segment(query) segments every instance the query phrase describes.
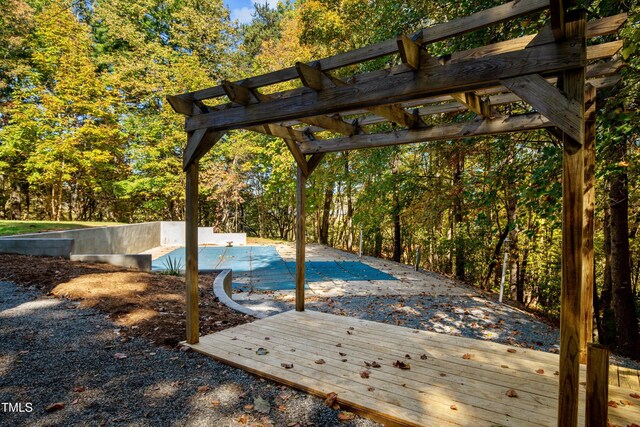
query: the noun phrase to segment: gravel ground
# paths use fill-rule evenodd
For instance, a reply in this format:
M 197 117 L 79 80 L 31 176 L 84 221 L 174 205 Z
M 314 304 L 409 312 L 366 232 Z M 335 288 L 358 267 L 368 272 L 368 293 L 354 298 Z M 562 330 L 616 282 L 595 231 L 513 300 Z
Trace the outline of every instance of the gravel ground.
M 7 282 L 0 282 L 0 403 L 31 404 L 32 412 L 9 412 L 4 404 L 0 406 L 0 426 L 107 426 L 116 425 L 139 426 L 231 426 L 241 425 L 262 426 L 378 426 L 373 422 L 360 418 L 345 423 L 338 420 L 339 412 L 325 406 L 322 400 L 232 368 L 195 353 L 159 347 L 143 338 L 127 338 L 119 334 L 117 326 L 95 309 L 78 307 L 77 303 L 45 296 L 34 291 L 25 290 Z M 55 410 L 49 407 L 57 403 L 64 407 Z
M 528 312 L 479 296 L 470 297 L 464 296 L 344 296 L 339 298 L 319 299 L 305 303 L 306 308 L 328 313 L 358 318 L 436 332 L 479 339 L 555 353 L 559 353 L 559 328 Z M 291 303 L 281 300 L 243 301 L 243 305 L 250 306 L 270 307 L 269 314 L 295 308 Z M 635 369 L 640 369 L 640 363 L 612 354 L 611 363 Z

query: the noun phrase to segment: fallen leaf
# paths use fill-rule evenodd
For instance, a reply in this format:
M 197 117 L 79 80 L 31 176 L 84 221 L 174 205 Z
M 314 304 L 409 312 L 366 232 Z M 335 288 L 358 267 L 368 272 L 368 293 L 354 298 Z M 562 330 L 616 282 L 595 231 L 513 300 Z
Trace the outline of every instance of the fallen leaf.
M 545 370 L 544 372 L 544 369 L 537 369 L 536 372 L 538 374 L 542 374 L 540 375 L 544 374 Z
M 366 361 L 364 361 L 365 366 L 367 367 L 371 367 L 372 365 L 372 364 Z
M 399 360 L 395 360 L 397 361 L 393 363 L 393 366 L 403 370 L 409 370 L 410 368 L 410 364 Z
M 349 360 L 345 358 L 346 359 L 341 359 L 342 362 L 346 362 Z
M 517 350 L 510 348 L 506 350 L 508 351 L 506 352 L 512 353 L 516 353 L 517 351 Z
M 354 327 L 349 327 L 348 329 L 352 331 L 354 330 Z
M 626 406 L 635 406 L 633 405 L 635 404 L 630 401 L 623 399 L 621 399 L 620 402 Z
M 453 403 L 450 407 L 451 410 L 457 411 L 458 409 L 456 405 L 454 404 Z
M 270 352 L 266 349 L 261 347 L 257 349 L 256 352 L 257 355 L 265 355 L 269 353 Z
M 325 399 L 324 404 L 329 407 L 334 407 L 335 404 L 336 406 L 337 400 L 337 393 L 333 392 L 329 392 L 331 393 L 328 393 Z
M 373 361 L 371 364 L 371 367 L 376 368 L 380 368 L 381 366 L 377 361 Z
M 123 353 L 115 353 L 114 356 L 114 358 L 119 359 L 123 359 L 127 358 L 127 355 Z
M 347 354 L 342 352 L 339 352 L 339 355 L 345 357 L 343 356 L 347 356 Z
M 339 344 L 336 344 L 336 347 L 342 347 L 341 343 L 337 343 Z
M 63 402 L 56 402 L 46 407 L 45 410 L 47 412 L 54 412 L 62 409 L 65 407 L 65 403 Z
M 324 359 L 319 359 L 314 361 L 316 362 L 314 363 L 319 364 L 324 364 L 326 363 Z
M 246 411 L 250 411 L 254 409 L 254 405 L 252 404 L 245 404 L 243 408 Z
M 264 399 L 260 396 L 254 398 L 254 405 L 255 411 L 256 411 L 262 414 L 267 414 L 271 411 L 271 406 L 268 401 Z
M 405 358 L 407 359 L 411 359 L 411 356 L 409 354 L 405 354 Z
M 348 335 L 352 335 L 352 331 L 349 331 L 348 329 L 347 333 Z
M 507 365 L 501 365 L 502 368 L 509 368 L 509 366 Z
M 211 400 L 211 405 L 216 406 L 218 406 L 222 403 L 218 400 L 213 400 L 212 402 Z
M 614 401 L 612 400 L 608 402 L 608 406 L 613 408 L 617 408 L 618 406 L 618 404 Z
M 343 411 L 338 414 L 338 419 L 342 422 L 350 421 L 354 419 L 355 419 L 355 414 L 350 412 L 344 411 Z
M 85 391 L 85 387 L 83 386 L 78 386 L 73 389 L 74 392 L 83 392 Z
M 360 374 L 361 378 L 363 378 L 365 379 L 370 377 L 370 371 L 364 370 L 365 371 L 361 371 Z
M 72 401 L 72 405 L 75 405 L 79 403 L 79 399 L 76 399 Z
M 280 405 L 277 407 L 278 411 L 283 412 L 285 412 L 287 408 L 286 407 L 285 405 Z
M 428 358 L 429 357 L 425 354 L 424 354 L 420 356 L 420 359 L 423 360 L 427 360 Z
M 442 373 L 438 374 L 442 377 L 446 377 L 448 375 L 444 373 Z
M 461 357 L 466 360 L 470 360 L 472 358 L 472 354 L 466 353 Z
M 281 363 L 281 366 L 286 369 L 291 369 L 295 366 L 291 363 Z
M 376 389 L 373 387 L 368 387 L 368 389 L 366 389 L 370 392 L 372 392 Z
M 559 376 L 559 371 L 555 371 L 554 374 L 554 375 Z
M 631 392 L 630 397 L 637 399 L 640 399 L 640 394 L 636 393 L 632 393 Z
M 239 417 L 237 421 L 241 424 L 243 425 L 247 424 L 247 417 L 244 415 L 243 415 Z
M 518 396 L 517 391 L 513 389 L 509 389 L 506 393 L 507 396 L 513 398 L 517 398 Z
M 210 387 L 207 385 L 202 385 L 197 388 L 197 391 L 202 393 L 206 392 L 210 390 Z
M 263 339 L 267 340 L 270 340 L 270 337 L 266 337 Z

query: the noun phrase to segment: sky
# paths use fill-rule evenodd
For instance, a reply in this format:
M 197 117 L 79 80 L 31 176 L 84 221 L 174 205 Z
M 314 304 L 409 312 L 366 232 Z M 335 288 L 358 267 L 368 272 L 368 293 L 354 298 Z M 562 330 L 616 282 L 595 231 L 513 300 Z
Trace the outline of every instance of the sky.
M 224 2 L 231 11 L 231 19 L 233 20 L 237 19 L 241 23 L 247 23 L 251 21 L 255 3 L 259 3 L 261 4 L 268 3 L 271 8 L 274 8 L 277 4 L 279 0 L 225 0 Z

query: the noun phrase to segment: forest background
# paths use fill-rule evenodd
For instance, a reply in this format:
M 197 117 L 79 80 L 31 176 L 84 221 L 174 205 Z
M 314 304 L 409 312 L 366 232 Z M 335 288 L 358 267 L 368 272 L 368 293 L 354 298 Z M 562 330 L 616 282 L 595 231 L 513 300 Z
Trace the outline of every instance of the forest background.
M 243 24 L 230 19 L 230 10 L 219 0 L 0 0 L 0 218 L 137 222 L 184 219 L 184 175 L 180 167 L 185 138 L 183 117 L 171 109 L 164 96 L 206 87 L 346 51 L 501 4 L 500 0 L 419 1 L 383 0 L 297 0 L 271 6 L 256 4 L 252 21 Z M 356 250 L 361 229 L 365 253 L 412 264 L 420 246 L 422 268 L 449 275 L 489 291 L 499 286 L 501 254 L 508 250 L 508 296 L 552 319 L 558 318 L 560 297 L 561 147 L 544 131 L 453 141 L 444 141 L 330 154 L 308 181 L 308 239 L 346 250 Z M 640 181 L 638 45 L 640 41 L 640 7 L 637 1 L 596 0 L 582 3 L 590 20 L 627 11 L 630 18 L 620 34 L 625 39 L 623 80 L 613 89 L 599 92 L 597 132 L 596 265 L 596 329 L 600 340 L 637 359 L 640 342 L 638 331 L 640 264 Z M 283 141 L 241 130 L 227 135 L 201 162 L 200 223 L 220 232 L 246 232 L 252 236 L 293 240 L 295 211 L 295 167 Z M 542 13 L 455 38 L 452 42 L 434 44 L 429 51 L 435 56 L 536 32 L 549 18 Z M 387 65 L 397 59 L 383 58 L 346 71 L 361 72 Z M 465 120 L 469 113 L 451 113 L 432 120 Z

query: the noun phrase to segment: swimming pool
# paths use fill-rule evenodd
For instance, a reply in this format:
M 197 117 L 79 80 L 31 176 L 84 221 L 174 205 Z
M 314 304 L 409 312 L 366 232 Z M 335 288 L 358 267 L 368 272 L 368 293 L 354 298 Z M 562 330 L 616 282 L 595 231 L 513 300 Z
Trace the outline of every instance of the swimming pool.
M 273 246 L 240 246 L 236 247 L 200 247 L 198 253 L 199 270 L 220 269 L 233 269 L 233 284 L 235 288 L 246 289 L 277 290 L 288 290 L 295 289 L 295 261 L 286 261 L 281 257 Z M 396 280 L 396 278 L 359 261 L 310 261 L 305 262 L 307 282 L 335 281 L 333 280 L 348 281 Z M 179 248 L 153 261 L 152 268 L 155 272 L 165 270 L 169 259 L 179 263 L 183 269 L 186 262 L 184 248 Z

